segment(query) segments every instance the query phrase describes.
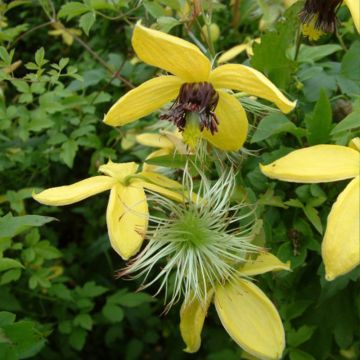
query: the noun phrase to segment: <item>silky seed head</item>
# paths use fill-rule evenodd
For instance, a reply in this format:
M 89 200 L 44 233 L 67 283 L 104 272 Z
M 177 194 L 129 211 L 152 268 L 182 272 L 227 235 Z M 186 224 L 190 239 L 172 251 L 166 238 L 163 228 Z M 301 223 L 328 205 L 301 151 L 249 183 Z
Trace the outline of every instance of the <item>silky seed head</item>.
M 234 188 L 234 181 L 235 177 L 232 170 L 220 177 L 212 187 L 209 180 L 202 176 L 201 187 L 197 197 L 181 204 L 175 203 L 158 195 L 153 195 L 157 208 L 169 217 L 151 217 L 152 225 L 148 232 L 148 243 L 143 250 L 119 275 L 131 275 L 135 277 L 144 276 L 143 289 L 157 282 L 160 283 L 158 293 L 165 288 L 165 301 L 170 297 L 168 308 L 183 296 L 185 301 L 191 301 L 195 298 L 205 305 L 208 294 L 217 286 L 221 286 L 228 280 L 239 274 L 238 269 L 246 260 L 249 254 L 262 250 L 251 243 L 253 237 L 252 230 L 253 223 L 249 219 L 253 212 L 245 209 L 244 204 L 231 205 L 230 198 Z M 189 194 L 193 192 L 193 184 L 190 176 L 186 175 L 183 182 Z M 161 269 L 155 272 L 155 267 Z M 172 286 L 169 286 L 173 278 Z

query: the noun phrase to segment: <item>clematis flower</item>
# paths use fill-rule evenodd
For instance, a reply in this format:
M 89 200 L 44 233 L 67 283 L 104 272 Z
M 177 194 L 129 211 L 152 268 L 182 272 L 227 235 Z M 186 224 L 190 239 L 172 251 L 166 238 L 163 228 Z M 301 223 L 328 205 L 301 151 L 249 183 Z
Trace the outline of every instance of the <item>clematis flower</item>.
M 144 188 L 159 193 L 176 201 L 183 201 L 183 195 L 181 195 L 181 185 L 177 182 L 159 174 L 151 172 L 145 172 L 137 173 L 138 166 L 135 162 L 123 163 L 114 163 L 110 161 L 106 165 L 99 166 L 99 171 L 105 175 L 94 176 L 70 185 L 57 187 L 48 189 L 33 195 L 33 198 L 40 203 L 53 206 L 60 206 L 72 204 L 104 191 L 110 190 L 110 195 L 107 210 L 106 218 L 109 236 L 112 247 L 123 259 L 127 259 L 137 253 L 143 242 L 148 222 L 148 208 Z
M 180 312 L 180 329 L 182 337 L 186 345 L 185 351 L 192 353 L 199 350 L 201 343 L 201 334 L 206 315 L 212 299 L 214 302 L 216 310 L 223 326 L 234 341 L 247 352 L 259 359 L 281 359 L 285 344 L 285 336 L 281 319 L 276 308 L 263 291 L 248 279 L 250 277 L 272 271 L 290 270 L 289 264 L 281 262 L 277 257 L 269 253 L 262 253 L 254 260 L 249 260 L 239 271 L 239 276 L 231 281 L 218 285 L 208 297 L 205 305 L 196 299 L 183 303 Z
M 318 40 L 323 34 L 333 32 L 335 32 L 337 20 L 336 13 L 339 7 L 344 2 L 348 7 L 354 22 L 356 29 L 360 34 L 360 11 L 359 0 L 306 0 L 305 4 L 299 15 L 302 23 L 302 31 L 303 35 L 309 37 L 310 40 Z
M 158 218 L 151 216 L 152 224 L 147 233 L 149 243 L 118 276 L 130 275 L 136 277 L 144 276 L 142 288 L 150 286 L 156 282 L 160 282 L 158 293 L 165 287 L 165 300 L 170 293 L 171 299 L 167 306 L 168 309 L 183 296 L 183 302 L 180 313 L 180 330 L 188 352 L 195 352 L 199 349 L 203 324 L 210 302 L 214 300 L 217 312 L 226 331 L 243 349 L 260 359 L 280 359 L 285 345 L 284 331 L 280 317 L 275 307 L 262 291 L 250 281 L 249 277 L 269 271 L 289 270 L 289 264 L 283 263 L 278 259 L 252 243 L 255 234 L 253 222 L 243 219 L 248 217 L 243 204 L 231 205 L 230 201 L 235 183 L 235 175 L 231 170 L 222 175 L 213 186 L 203 175 L 198 195 L 193 201 L 175 204 L 161 196 L 156 197 L 157 209 L 165 214 Z M 186 182 L 190 190 L 194 186 L 190 176 Z M 152 271 L 157 263 L 160 267 L 160 271 Z
M 360 152 L 360 138 L 352 139 L 349 147 L 336 145 L 318 145 L 294 151 L 270 164 L 265 166 L 261 165 L 261 171 L 268 177 L 285 181 L 303 183 L 318 183 L 352 179 L 338 197 L 328 216 L 327 226 L 322 245 L 322 257 L 324 262 L 327 280 L 332 280 L 339 276 L 347 273 L 360 264 Z
M 237 150 L 241 148 L 246 138 L 248 127 L 248 123 L 245 111 L 237 99 L 224 89 L 231 89 L 241 91 L 273 102 L 281 111 L 288 113 L 294 108 L 295 103 L 288 100 L 272 82 L 259 72 L 249 67 L 238 64 L 225 64 L 211 71 L 211 62 L 195 45 L 182 39 L 154 30 L 146 28 L 138 23 L 135 27 L 132 39 L 132 45 L 138 57 L 146 63 L 160 68 L 173 74 L 160 76 L 150 80 L 130 91 L 118 100 L 111 108 L 104 118 L 105 123 L 112 126 L 121 126 L 148 115 L 171 101 L 176 99 L 170 109 L 162 115 L 160 119 L 172 121 L 183 134 L 184 141 L 190 145 L 196 143 L 197 139 L 202 137 L 217 147 L 223 150 Z

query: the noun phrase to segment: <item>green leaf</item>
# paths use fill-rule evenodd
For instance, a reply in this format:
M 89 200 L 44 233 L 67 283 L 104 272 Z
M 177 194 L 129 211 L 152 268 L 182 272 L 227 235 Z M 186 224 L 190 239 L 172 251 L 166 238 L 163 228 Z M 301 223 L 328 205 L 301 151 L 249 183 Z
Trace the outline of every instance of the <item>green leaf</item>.
M 0 314 L 0 327 L 14 323 L 16 318 L 16 315 L 12 313 L 5 311 L 1 311 Z
M 323 144 L 329 142 L 332 123 L 332 111 L 330 102 L 323 88 L 320 93 L 320 97 L 315 106 L 313 113 L 305 118 L 305 121 L 307 129 L 307 137 L 310 145 Z
M 91 316 L 89 314 L 85 313 L 75 316 L 74 321 L 73 320 L 74 325 L 79 326 L 84 329 L 89 330 L 91 330 L 93 325 L 93 321 Z
M 101 295 L 108 291 L 108 289 L 102 286 L 96 285 L 97 284 L 93 281 L 90 281 L 86 283 L 85 284 L 82 288 L 77 288 L 77 291 L 80 296 L 92 298 L 92 297 L 96 297 Z
M 360 81 L 360 41 L 355 41 L 350 48 L 346 53 L 343 58 L 341 65 L 341 74 L 345 77 L 358 82 Z
M 9 258 L 0 258 L 0 272 L 15 268 L 24 268 L 24 267 L 19 261 Z
M 75 156 L 78 149 L 78 145 L 77 144 L 74 140 L 70 139 L 69 140 L 62 144 L 61 148 L 60 157 L 69 168 L 72 168 Z
M 12 217 L 10 214 L 0 218 L 0 238 L 9 237 L 11 238 L 32 227 L 38 227 L 50 222 L 56 220 L 55 218 L 36 215 L 28 215 L 16 217 Z
M 334 53 L 335 52 L 342 50 L 341 46 L 337 44 L 328 44 L 316 46 L 310 46 L 304 45 L 302 44 L 299 51 L 298 60 L 300 62 L 305 62 L 312 63 L 317 61 L 325 57 Z
M 50 242 L 46 240 L 44 240 L 39 242 L 32 247 L 33 249 L 38 255 L 47 260 L 54 259 L 58 258 L 62 256 L 62 252 L 50 244 Z
M 272 136 L 279 133 L 288 132 L 296 134 L 298 129 L 292 122 L 287 119 L 287 117 L 280 113 L 273 113 L 264 117 L 260 122 L 250 142 L 253 143 L 259 142 Z
M 67 17 L 67 21 L 86 12 L 90 11 L 92 10 L 88 6 L 83 3 L 75 2 L 68 2 L 62 6 L 58 14 L 59 18 Z
M 289 345 L 293 347 L 297 347 L 303 343 L 310 339 L 316 328 L 315 326 L 311 326 L 303 325 L 297 331 L 293 330 L 287 333 L 287 341 Z
M 313 356 L 301 350 L 297 349 L 290 349 L 289 354 L 290 360 L 317 360 Z
M 344 131 L 352 130 L 356 129 L 360 127 L 360 109 L 357 109 L 348 115 L 339 123 L 332 129 L 331 134 L 332 135 L 340 133 Z
M 176 19 L 172 17 L 166 16 L 162 16 L 157 19 L 157 23 L 159 27 L 159 30 L 167 33 L 174 27 L 182 23 Z
M 43 47 L 42 47 L 36 51 L 35 56 L 35 63 L 40 67 L 41 67 L 48 61 L 44 59 L 45 53 L 45 51 Z
M 89 32 L 91 28 L 95 22 L 96 18 L 95 13 L 91 12 L 88 12 L 80 17 L 79 24 L 79 25 L 84 31 L 87 36 L 89 35 Z
M 70 336 L 69 337 L 69 344 L 76 350 L 81 351 L 83 348 L 85 344 L 87 335 L 87 331 L 79 327 L 75 327 L 77 328 L 74 328 Z
M 12 83 L 16 88 L 19 92 L 26 93 L 30 93 L 30 87 L 27 83 L 26 81 L 17 79 L 15 80 L 13 80 Z
M 142 304 L 152 302 L 154 301 L 154 298 L 146 293 L 139 292 L 137 293 L 126 293 L 118 294 L 116 298 L 116 303 L 123 306 L 130 307 L 136 307 Z M 113 298 L 111 302 L 114 302 L 114 298 Z
M 323 229 L 320 217 L 319 218 L 318 212 L 314 207 L 309 204 L 306 204 L 306 205 L 303 209 L 306 216 L 312 224 L 321 235 L 323 234 Z
M 108 303 L 106 303 L 102 310 L 102 314 L 111 322 L 120 322 L 122 321 L 124 317 L 124 313 L 123 309 L 119 306 L 114 304 Z

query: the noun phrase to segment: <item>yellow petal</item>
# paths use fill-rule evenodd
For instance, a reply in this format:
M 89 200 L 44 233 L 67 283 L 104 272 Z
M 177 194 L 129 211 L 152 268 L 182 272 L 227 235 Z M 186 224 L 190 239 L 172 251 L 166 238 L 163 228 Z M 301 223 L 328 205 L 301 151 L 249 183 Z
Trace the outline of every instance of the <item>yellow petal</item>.
M 108 163 L 99 167 L 99 172 L 103 173 L 109 176 L 119 180 L 122 181 L 128 176 L 136 173 L 138 166 L 139 165 L 134 162 L 122 163 L 115 163 L 110 160 L 109 159 Z
M 138 57 L 144 62 L 165 70 L 179 77 L 184 81 L 189 82 L 196 82 L 207 81 L 210 72 L 211 66 L 210 62 L 206 56 L 193 44 L 177 37 L 144 27 L 138 23 L 135 27 L 132 39 L 132 45 Z
M 196 299 L 192 300 L 191 302 L 183 303 L 181 307 L 180 314 L 180 330 L 182 338 L 186 345 L 185 352 L 192 353 L 197 352 L 200 347 L 201 343 L 201 334 L 205 318 L 210 304 L 213 296 L 212 292 L 211 294 L 208 294 L 206 304 L 202 304 Z
M 351 148 L 358 151 L 359 153 L 360 151 L 360 137 L 356 137 L 356 138 L 351 139 L 348 145 Z
M 178 202 L 183 202 L 185 198 L 185 196 L 179 191 L 174 191 L 155 184 L 140 180 L 136 180 L 135 182 L 134 180 L 134 184 L 138 184 L 149 190 L 160 194 L 172 200 L 174 200 Z
M 235 151 L 240 149 L 246 140 L 248 129 L 248 120 L 244 109 L 237 99 L 233 96 L 221 90 L 218 90 L 219 98 L 219 102 L 216 108 L 215 112 L 219 120 L 218 131 L 213 135 L 207 130 L 204 131 L 204 138 L 215 146 L 226 151 Z
M 116 252 L 125 260 L 136 254 L 139 250 L 143 242 L 148 222 L 148 210 L 146 198 L 144 190 L 141 186 L 129 186 L 125 187 L 120 184 L 116 184 L 111 191 L 106 216 L 109 236 L 111 245 Z
M 247 276 L 252 276 L 272 271 L 290 270 L 290 262 L 284 263 L 280 261 L 277 257 L 270 253 L 260 253 L 255 260 L 248 260 L 243 267 L 239 269 L 239 272 Z
M 179 90 L 182 82 L 178 77 L 172 76 L 160 76 L 147 81 L 134 89 L 131 90 L 123 96 L 113 105 L 105 116 L 103 122 L 112 126 L 121 126 L 150 114 L 178 96 Z
M 48 189 L 43 191 L 38 194 L 33 194 L 33 198 L 40 203 L 47 205 L 60 206 L 72 204 L 80 201 L 96 194 L 110 189 L 116 183 L 116 179 L 106 176 L 95 176 L 90 178 L 77 182 L 71 185 L 56 187 Z
M 148 182 L 150 182 L 173 190 L 177 190 L 182 189 L 182 185 L 180 183 L 165 176 L 157 173 L 150 172 L 146 172 L 142 171 L 139 175 Z
M 260 72 L 247 66 L 238 64 L 227 64 L 219 67 L 212 71 L 210 75 L 210 81 L 215 88 L 224 88 L 242 91 L 250 95 L 253 95 L 270 101 L 276 104 L 276 105 L 282 112 L 287 113 L 291 111 L 296 105 L 296 101 L 292 102 L 285 97 L 277 87 Z
M 345 4 L 347 5 L 349 9 L 354 22 L 356 28 L 359 34 L 360 32 L 360 7 L 359 0 L 345 0 Z
M 227 62 L 235 57 L 247 49 L 248 45 L 249 44 L 241 44 L 236 46 L 235 46 L 232 48 L 223 53 L 218 59 L 218 61 L 217 61 L 219 64 Z
M 136 140 L 141 144 L 146 146 L 160 148 L 173 148 L 174 146 L 172 142 L 165 136 L 160 134 L 150 133 L 144 133 L 136 136 Z
M 237 280 L 216 289 L 215 294 L 215 304 L 217 312 L 224 327 L 233 340 L 247 352 L 261 359 L 280 359 L 285 345 L 285 338 L 284 331 L 280 317 L 274 305 L 260 289 L 249 281 L 242 279 Z
M 313 183 L 324 182 L 329 182 L 351 178 L 359 175 L 360 156 L 359 152 L 348 147 L 336 145 L 318 145 L 310 147 L 296 150 L 266 166 L 260 165 L 261 171 L 268 177 L 291 182 Z
M 358 176 L 350 182 L 344 190 L 339 196 L 332 208 L 328 217 L 327 226 L 322 246 L 322 255 L 325 266 L 326 276 L 326 280 L 332 280 L 339 276 L 347 273 L 360 264 L 360 177 Z

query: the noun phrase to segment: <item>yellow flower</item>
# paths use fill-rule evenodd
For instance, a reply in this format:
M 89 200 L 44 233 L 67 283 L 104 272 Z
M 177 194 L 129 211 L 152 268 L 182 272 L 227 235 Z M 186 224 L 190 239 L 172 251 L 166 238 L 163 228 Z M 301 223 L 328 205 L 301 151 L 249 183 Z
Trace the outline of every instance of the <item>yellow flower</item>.
M 266 166 L 261 166 L 261 171 L 268 177 L 285 181 L 305 183 L 316 183 L 337 181 L 354 178 L 338 197 L 328 216 L 327 226 L 322 245 L 322 257 L 324 262 L 327 280 L 332 280 L 339 276 L 347 273 L 360 264 L 360 166 L 360 138 L 352 139 L 349 147 L 336 145 L 318 145 L 294 151 L 280 159 Z
M 62 186 L 48 189 L 32 196 L 35 200 L 45 205 L 60 206 L 72 204 L 104 191 L 110 190 L 110 196 L 107 208 L 106 218 L 109 236 L 111 244 L 114 250 L 125 260 L 137 253 L 142 245 L 148 222 L 148 208 L 144 188 L 159 193 L 176 201 L 182 201 L 181 186 L 179 183 L 159 174 L 144 171 L 140 173 L 136 173 L 138 165 L 133 162 L 118 164 L 110 161 L 105 165 L 100 166 L 99 171 L 105 175 L 91 177 L 68 186 Z
M 178 132 L 173 133 L 166 131 L 161 131 L 161 134 L 149 133 L 145 133 L 137 135 L 136 138 L 137 142 L 143 145 L 151 147 L 160 148 L 154 151 L 147 156 L 146 160 L 158 157 L 169 155 L 174 153 L 175 150 L 179 154 L 187 154 L 186 148 L 182 140 L 182 135 Z M 143 171 L 157 171 L 159 168 L 159 166 L 143 163 Z
M 204 306 L 199 300 L 195 299 L 187 303 L 183 303 L 180 312 L 180 329 L 183 339 L 187 346 L 185 351 L 192 353 L 199 349 L 201 342 L 201 332 L 209 305 L 213 299 L 219 317 L 225 329 L 235 342 L 247 352 L 260 359 L 280 359 L 285 345 L 285 336 L 281 319 L 274 305 L 258 287 L 247 279 L 240 277 L 223 285 L 219 285 L 212 294 L 207 297 L 207 302 Z M 247 262 L 238 272 L 245 277 L 249 277 L 271 271 L 289 270 L 289 264 L 283 263 L 271 253 L 261 253 L 255 260 Z
M 150 114 L 172 100 L 177 99 L 168 112 L 162 115 L 162 119 L 170 120 L 176 125 L 180 131 L 186 131 L 186 119 L 193 114 L 198 115 L 197 121 L 200 135 L 217 147 L 224 150 L 237 150 L 241 148 L 246 138 L 248 126 L 246 114 L 243 108 L 236 98 L 223 89 L 231 89 L 240 91 L 272 101 L 285 113 L 289 112 L 295 107 L 295 102 L 290 101 L 261 73 L 249 67 L 238 64 L 226 64 L 211 71 L 211 62 L 195 45 L 182 39 L 136 24 L 132 39 L 132 45 L 138 57 L 144 62 L 162 69 L 175 75 L 159 76 L 144 83 L 126 94 L 116 102 L 105 116 L 104 121 L 107 125 L 116 126 L 123 125 Z
M 74 36 L 78 36 L 82 35 L 81 30 L 72 28 L 65 28 L 65 27 L 62 23 L 58 22 L 55 22 L 51 25 L 56 29 L 48 31 L 49 35 L 54 36 L 61 36 L 63 41 L 66 45 L 70 46 L 72 45 L 74 40 Z
M 300 13 L 300 17 L 302 24 L 302 33 L 310 39 L 316 41 L 325 33 L 335 32 L 337 20 L 336 13 L 339 6 L 344 2 L 348 7 L 354 22 L 356 29 L 360 34 L 360 11 L 359 0 L 331 0 L 333 1 L 325 0 L 306 0 L 304 7 Z
M 246 52 L 248 56 L 249 57 L 253 56 L 253 49 L 252 49 L 254 42 L 258 43 L 262 42 L 260 38 L 255 38 L 257 39 L 249 39 L 243 43 L 235 46 L 232 48 L 226 51 L 218 58 L 218 62 L 219 64 L 227 62 L 233 59 L 244 51 L 246 51 Z

